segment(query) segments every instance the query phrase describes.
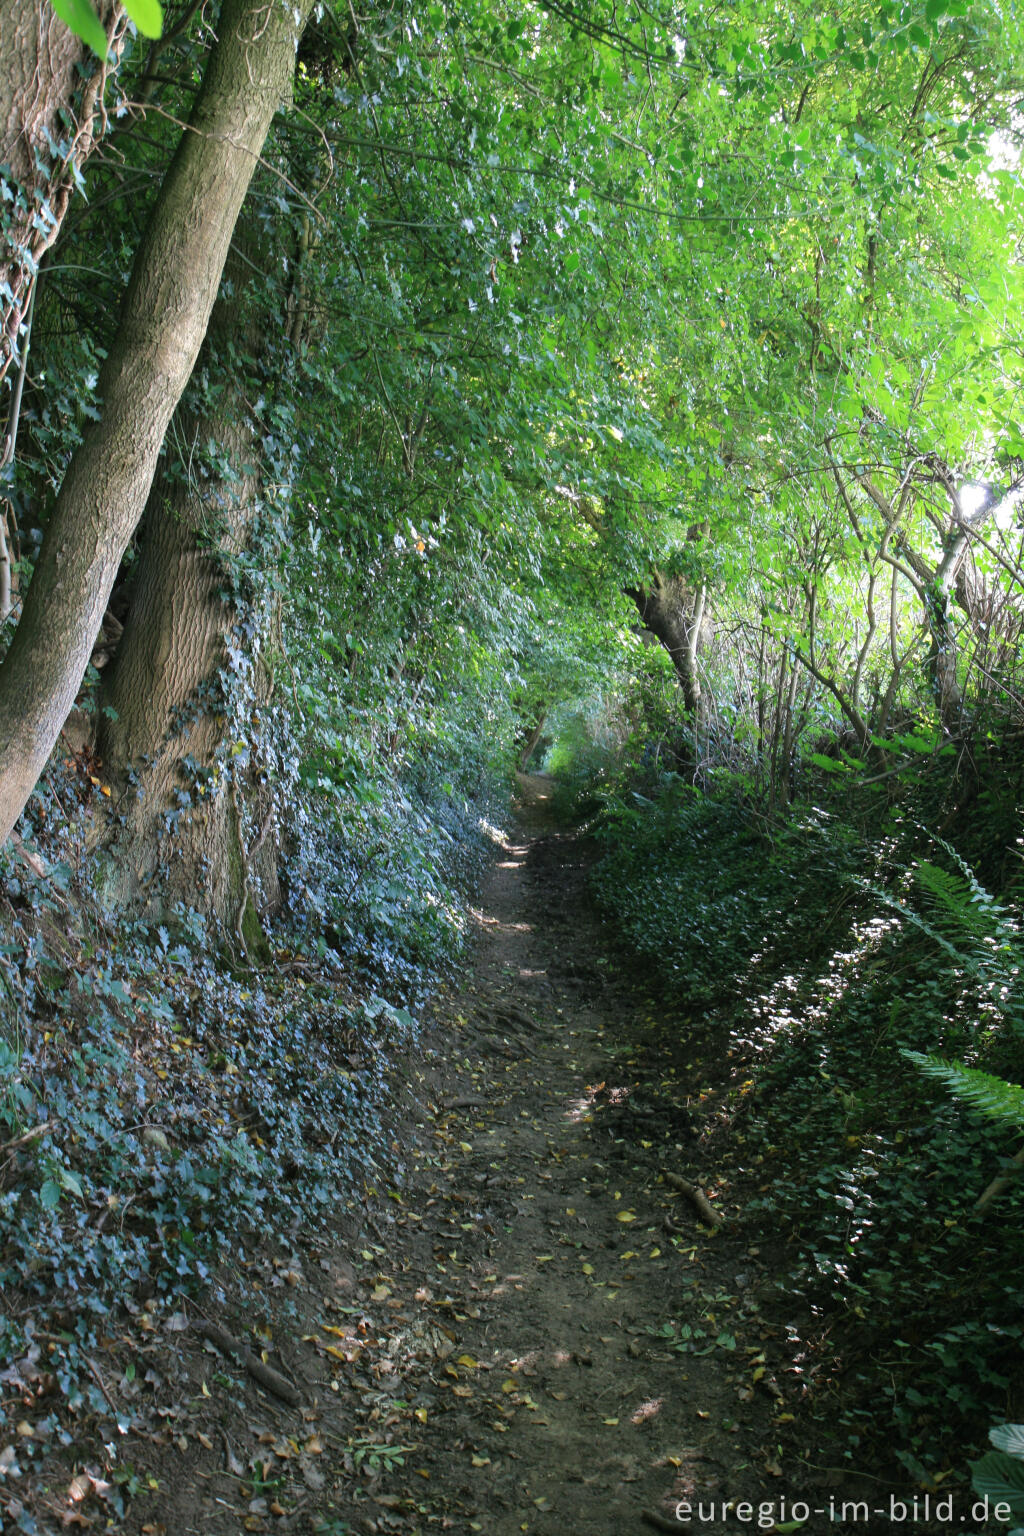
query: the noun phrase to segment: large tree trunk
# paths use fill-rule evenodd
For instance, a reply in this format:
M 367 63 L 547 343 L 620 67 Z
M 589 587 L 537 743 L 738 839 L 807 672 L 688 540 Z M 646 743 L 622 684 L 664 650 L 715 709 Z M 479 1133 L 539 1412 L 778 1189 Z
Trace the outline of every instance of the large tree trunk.
M 102 64 L 57 16 L 48 0 L 0 0 L 0 184 L 4 216 L 0 224 L 0 381 L 19 355 L 21 334 L 39 261 L 58 235 L 74 186 L 102 123 L 102 95 L 111 64 Z M 119 56 L 127 17 L 115 0 L 102 0 L 97 10 L 111 46 L 111 63 Z
M 651 631 L 668 652 L 681 687 L 687 712 L 694 716 L 699 708 L 701 692 L 697 666 L 698 651 L 704 622 L 705 604 L 705 588 L 694 589 L 683 577 L 665 575 L 656 571 L 649 586 L 643 589 L 627 589 L 627 594 L 635 604 L 645 627 Z
M 313 0 L 225 0 L 214 45 L 190 121 L 167 173 L 137 255 L 115 337 L 100 376 L 101 419 L 91 425 L 69 467 L 50 520 L 19 625 L 0 671 L 0 841 L 8 837 L 44 766 L 79 688 L 123 553 L 145 507 L 166 428 L 191 373 L 209 321 L 235 222 L 272 118 L 290 83 L 299 33 Z
M 107 893 L 116 905 L 143 904 L 156 914 L 178 899 L 216 915 L 245 944 L 259 933 L 253 916 L 278 901 L 272 797 L 246 751 L 233 755 L 231 736 L 250 746 L 261 734 L 252 717 L 266 701 L 265 678 L 259 673 L 263 615 L 235 603 L 233 561 L 249 543 L 262 506 L 261 445 L 238 378 L 252 375 L 259 346 L 259 316 L 246 309 L 248 265 L 229 261 L 232 282 L 215 305 L 199 373 L 205 407 L 197 409 L 188 392 L 173 421 L 174 454 L 164 455 L 144 515 L 131 588 L 131 605 L 113 663 L 105 675 L 99 747 L 107 769 L 121 783 L 132 772 L 112 841 L 112 869 Z M 244 620 L 247 638 L 235 632 Z

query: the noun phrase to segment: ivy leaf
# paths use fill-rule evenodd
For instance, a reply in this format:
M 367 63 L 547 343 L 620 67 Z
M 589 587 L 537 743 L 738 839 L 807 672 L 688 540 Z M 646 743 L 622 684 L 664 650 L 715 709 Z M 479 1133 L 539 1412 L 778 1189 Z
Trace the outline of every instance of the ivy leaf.
M 61 1185 L 53 1179 L 48 1179 L 43 1182 L 40 1191 L 40 1201 L 44 1209 L 53 1210 L 59 1205 L 61 1198 Z

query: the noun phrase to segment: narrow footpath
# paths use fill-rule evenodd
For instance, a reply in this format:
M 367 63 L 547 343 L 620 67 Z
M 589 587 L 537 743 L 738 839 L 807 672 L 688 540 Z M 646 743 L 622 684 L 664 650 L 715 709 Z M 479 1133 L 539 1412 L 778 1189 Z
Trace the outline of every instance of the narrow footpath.
M 403 1466 L 384 1454 L 380 1474 L 365 1487 L 340 1489 L 336 1504 L 353 1531 L 485 1531 L 490 1536 L 560 1536 L 567 1530 L 602 1536 L 672 1524 L 678 1503 L 693 1504 L 691 1527 L 713 1532 L 737 1527 L 718 1513 L 728 1500 L 780 1498 L 771 1429 L 782 1398 L 758 1315 L 759 1251 L 724 1225 L 703 1224 L 689 1199 L 664 1183 L 663 1172 L 706 1178 L 685 1068 L 645 1048 L 652 1020 L 634 989 L 611 982 L 585 895 L 583 854 L 573 838 L 547 829 L 544 780 L 522 780 L 519 834 L 500 854 L 482 894 L 475 968 L 465 992 L 446 1003 L 413 1088 L 423 1113 L 411 1173 L 369 1281 L 376 1326 L 387 1332 L 387 1364 L 375 1387 L 401 1403 Z M 360 1350 L 363 1374 L 374 1352 Z
M 735 1532 L 744 1526 L 726 1506 L 750 1502 L 747 1530 L 785 1523 L 790 1490 L 780 1442 L 795 1396 L 792 1341 L 761 1310 L 773 1290 L 771 1262 L 736 1201 L 729 1170 L 710 1148 L 728 1101 L 728 1066 L 694 1044 L 690 1020 L 666 1016 L 645 997 L 642 979 L 620 977 L 586 898 L 586 846 L 548 820 L 545 779 L 521 779 L 519 819 L 481 891 L 475 961 L 463 987 L 438 1000 L 419 1052 L 399 1069 L 391 1172 L 332 1248 L 315 1238 L 263 1259 L 267 1311 L 225 1318 L 235 1336 L 266 1345 L 262 1359 L 293 1384 L 291 1404 L 224 1366 L 191 1326 L 176 1345 L 179 1404 L 169 1429 L 179 1462 L 132 1446 L 140 1494 L 125 1529 L 150 1536 L 230 1536 L 241 1531 L 356 1536 L 486 1532 L 486 1536 L 613 1536 L 653 1529 Z

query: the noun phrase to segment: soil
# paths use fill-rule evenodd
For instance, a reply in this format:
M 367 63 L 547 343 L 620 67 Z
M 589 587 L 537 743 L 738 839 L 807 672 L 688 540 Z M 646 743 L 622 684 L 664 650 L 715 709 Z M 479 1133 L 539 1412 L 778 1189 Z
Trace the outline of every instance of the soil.
M 737 1530 L 733 1504 L 765 1506 L 784 1524 L 790 1496 L 829 1504 L 829 1468 L 810 1489 L 806 1463 L 794 1489 L 782 1444 L 801 1397 L 800 1326 L 784 1327 L 765 1238 L 742 1212 L 744 1193 L 718 1149 L 730 1082 L 727 1062 L 710 1071 L 683 1019 L 660 1017 L 639 978 L 624 979 L 585 897 L 587 843 L 551 823 L 547 780 L 521 777 L 518 830 L 499 848 L 479 901 L 474 964 L 462 988 L 438 999 L 417 1055 L 399 1068 L 402 1122 L 394 1127 L 394 1185 L 371 1191 L 357 1227 L 342 1217 L 336 1247 L 277 1237 L 254 1260 L 266 1307 L 220 1311 L 214 1320 L 274 1370 L 292 1406 L 200 1336 L 195 1315 L 158 1316 L 137 1361 L 135 1427 L 105 1429 L 129 1505 L 113 1520 L 108 1471 L 53 1500 L 80 1523 L 154 1536 L 224 1536 L 243 1531 L 366 1533 L 488 1532 L 488 1536 L 613 1536 L 647 1528 Z M 664 1181 L 666 1172 L 699 1185 L 722 1222 L 705 1223 L 689 1197 Z M 688 1523 L 675 1520 L 679 1503 L 693 1506 Z

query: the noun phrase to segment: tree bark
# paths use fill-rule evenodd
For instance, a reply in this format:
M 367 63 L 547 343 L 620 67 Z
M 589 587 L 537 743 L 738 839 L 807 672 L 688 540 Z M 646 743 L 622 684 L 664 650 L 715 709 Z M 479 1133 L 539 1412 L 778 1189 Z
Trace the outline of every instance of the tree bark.
M 540 741 L 546 721 L 547 715 L 545 710 L 541 710 L 534 726 L 531 730 L 519 754 L 518 765 L 519 771 L 525 773 L 529 762 L 533 755 Z
M 99 378 L 102 415 L 88 430 L 70 464 L 50 519 L 17 631 L 0 671 L 0 840 L 6 840 L 38 779 L 78 691 L 123 553 L 145 507 L 165 431 L 191 373 L 209 321 L 236 220 L 272 118 L 290 83 L 298 37 L 313 0 L 225 0 L 213 49 L 190 121 L 168 170 L 139 250 L 111 349 Z
M 144 904 L 159 915 L 177 898 L 216 916 L 241 939 L 249 899 L 259 909 L 278 900 L 274 840 L 261 832 L 273 809 L 272 794 L 248 761 L 244 768 L 230 759 L 232 725 L 247 744 L 260 736 L 251 716 L 260 708 L 262 628 L 258 613 L 245 612 L 248 640 L 234 633 L 241 617 L 231 563 L 248 545 L 262 508 L 262 449 L 238 376 L 252 374 L 260 347 L 260 318 L 247 301 L 252 267 L 229 259 L 230 282 L 215 305 L 200 367 L 202 408 L 186 395 L 174 418 L 175 456 L 164 455 L 143 517 L 126 624 L 112 664 L 104 675 L 99 749 L 109 775 L 122 782 L 132 773 L 110 844 L 115 855 L 106 894 L 116 906 Z M 251 811 L 248 829 L 240 813 L 240 797 Z M 237 795 L 237 777 L 244 772 L 245 794 Z M 205 444 L 217 445 L 212 464 Z
M 698 651 L 704 621 L 705 588 L 695 589 L 682 577 L 665 575 L 656 571 L 650 585 L 643 589 L 627 589 L 627 594 L 635 604 L 645 627 L 652 632 L 668 652 L 681 687 L 687 712 L 694 716 L 699 708 L 701 692 L 697 668 Z
M 103 129 L 102 96 L 112 63 L 115 68 L 125 33 L 126 13 L 112 0 L 102 0 L 97 12 L 110 44 L 110 59 L 103 65 L 56 14 L 48 0 L 0 0 L 0 156 L 3 218 L 0 222 L 0 382 L 19 357 L 21 332 L 39 262 L 58 234 L 82 167 Z

